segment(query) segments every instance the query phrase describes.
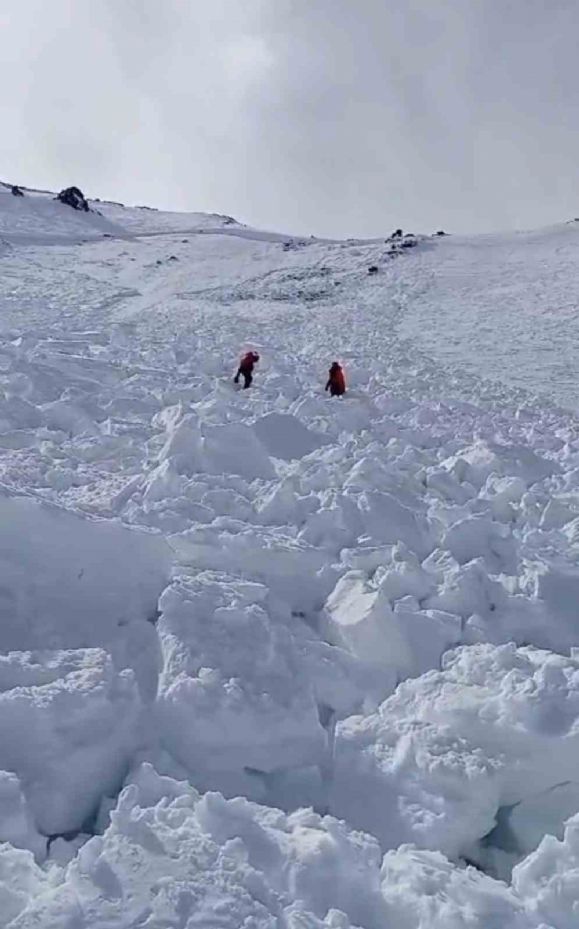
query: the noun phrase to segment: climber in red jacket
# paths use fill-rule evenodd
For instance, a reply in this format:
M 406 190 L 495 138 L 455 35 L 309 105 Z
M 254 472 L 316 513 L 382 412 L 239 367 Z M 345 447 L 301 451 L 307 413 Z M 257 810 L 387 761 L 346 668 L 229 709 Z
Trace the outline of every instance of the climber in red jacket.
M 325 390 L 330 390 L 331 396 L 340 396 L 344 394 L 346 390 L 346 386 L 344 372 L 340 364 L 336 361 L 334 361 L 329 370 L 329 378 L 326 385 Z
M 239 383 L 240 376 L 243 376 L 244 380 L 244 389 L 250 388 L 253 378 L 253 370 L 255 365 L 260 359 L 259 354 L 253 351 L 250 351 L 243 356 L 240 362 L 238 370 L 234 379 L 234 383 Z

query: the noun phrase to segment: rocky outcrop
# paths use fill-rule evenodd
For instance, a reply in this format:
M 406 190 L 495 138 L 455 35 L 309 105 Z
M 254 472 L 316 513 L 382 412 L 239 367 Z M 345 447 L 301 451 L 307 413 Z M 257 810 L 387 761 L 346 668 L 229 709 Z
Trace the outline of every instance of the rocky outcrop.
M 73 186 L 64 189 L 54 198 L 62 203 L 70 206 L 75 210 L 88 212 L 90 208 L 88 202 L 82 192 L 78 187 Z

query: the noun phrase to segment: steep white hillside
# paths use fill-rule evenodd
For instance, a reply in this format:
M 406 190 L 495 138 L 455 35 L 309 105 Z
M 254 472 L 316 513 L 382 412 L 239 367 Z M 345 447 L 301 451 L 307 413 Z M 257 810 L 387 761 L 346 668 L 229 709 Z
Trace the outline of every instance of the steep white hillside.
M 14 196 L 10 184 L 0 182 L 0 236 L 5 242 L 26 245 L 76 244 L 102 237 L 124 238 L 164 236 L 171 233 L 220 234 L 263 241 L 284 242 L 293 238 L 282 233 L 253 229 L 240 223 L 230 216 L 213 213 L 185 213 L 165 211 L 145 206 L 126 206 L 120 203 L 100 200 L 88 200 L 89 211 L 78 211 L 58 201 L 54 193 L 21 187 L 22 196 Z M 309 240 L 297 238 L 302 245 Z
M 55 200 L 55 194 L 24 189 L 24 195 L 20 197 L 12 195 L 9 185 L 0 185 L 0 238 L 6 242 L 24 245 L 39 244 L 60 244 L 98 238 L 106 234 L 118 236 L 124 234 L 124 229 L 95 212 L 88 213 L 77 211 Z
M 100 200 L 91 202 L 91 208 L 101 213 L 105 218 L 132 233 L 148 233 L 153 235 L 191 230 L 224 229 L 231 227 L 244 228 L 231 217 L 217 214 L 172 212 L 154 209 L 146 206 L 136 207 L 127 207 L 121 204 Z
M 413 280 L 413 299 L 400 331 L 419 344 L 422 349 L 442 362 L 460 366 L 481 376 L 502 379 L 533 392 L 539 391 L 576 411 L 579 405 L 577 386 L 579 375 L 579 277 L 576 272 L 579 250 L 579 220 L 535 232 L 473 237 L 449 237 L 422 258 L 420 270 Z M 422 293 L 415 292 L 420 281 Z
M 579 419 L 552 401 L 567 396 L 574 368 L 551 363 L 574 338 L 575 225 L 527 235 L 403 240 L 329 242 L 265 233 L 219 216 L 173 214 L 92 201 L 98 212 L 78 213 L 37 191 L 18 199 L 0 187 L 0 630 L 0 926 L 6 929 L 110 927 L 258 929 L 568 929 L 576 924 L 576 824 L 579 807 Z M 232 383 L 239 356 L 251 347 L 261 356 L 248 392 Z M 349 391 L 339 400 L 324 392 L 330 363 L 337 358 L 345 367 Z M 525 378 L 509 339 L 531 319 L 536 338 L 527 340 Z M 551 315 L 561 323 L 551 338 Z

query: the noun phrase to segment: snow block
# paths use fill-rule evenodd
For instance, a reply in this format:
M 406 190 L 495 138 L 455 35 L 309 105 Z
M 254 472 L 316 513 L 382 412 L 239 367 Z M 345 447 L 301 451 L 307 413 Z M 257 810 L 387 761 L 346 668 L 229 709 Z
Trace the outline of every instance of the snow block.
M 106 833 L 87 842 L 65 872 L 54 874 L 50 885 L 28 861 L 14 861 L 13 868 L 20 867 L 19 885 L 25 884 L 13 906 L 14 916 L 28 895 L 22 929 L 38 925 L 62 928 L 83 919 L 86 923 L 120 929 L 144 920 L 151 926 L 216 927 L 220 929 L 356 929 L 363 926 L 386 926 L 386 908 L 380 893 L 380 851 L 374 839 L 354 832 L 330 817 L 321 817 L 306 809 L 290 815 L 261 807 L 242 798 L 228 801 L 214 791 L 200 798 L 175 781 L 175 789 L 154 805 L 146 805 L 146 797 L 135 783 L 123 790 Z M 0 877 L 2 881 L 2 859 L 0 850 Z
M 221 425 L 213 425 L 201 424 L 196 414 L 189 413 L 175 423 L 169 423 L 167 439 L 159 455 L 159 463 L 171 461 L 177 473 L 188 475 L 199 473 L 239 475 L 249 480 L 257 478 L 268 479 L 274 478 L 276 473 L 268 453 L 253 430 L 249 426 L 239 423 L 229 423 Z
M 259 440 L 273 457 L 288 460 L 300 459 L 321 447 L 328 444 L 329 440 L 324 434 L 315 432 L 309 429 L 294 416 L 288 414 L 270 413 L 256 420 L 253 428 Z
M 439 664 L 443 652 L 461 641 L 461 623 L 459 617 L 437 611 L 406 610 L 402 608 L 392 609 L 386 592 L 387 586 L 370 586 L 364 571 L 350 571 L 340 579 L 325 605 L 328 638 L 330 642 L 343 648 L 363 661 L 380 666 L 389 677 L 390 691 L 403 678 L 416 676 Z
M 430 554 L 434 548 L 435 536 L 433 527 L 427 517 L 402 504 L 393 494 L 376 491 L 367 491 L 360 496 L 358 505 L 365 532 L 379 542 L 394 544 L 401 541 L 422 559 Z
M 51 926 L 60 929 L 79 922 L 120 929 L 143 921 L 152 926 L 218 927 L 222 929 L 388 929 L 450 929 L 539 929 L 539 923 L 513 889 L 471 868 L 456 867 L 440 853 L 404 847 L 383 856 L 376 840 L 332 818 L 303 809 L 289 815 L 239 798 L 227 800 L 214 791 L 201 797 L 187 785 L 158 775 L 152 770 L 136 773 L 134 781 L 123 790 L 104 836 L 90 839 L 66 869 L 53 869 L 49 878 L 35 866 L 30 854 L 0 847 L 0 904 L 6 901 L 8 918 L 22 914 L 15 927 Z M 553 921 L 549 925 L 568 929 L 572 923 Z
M 120 786 L 128 763 L 138 744 L 138 726 L 141 704 L 132 670 L 115 671 L 110 657 L 99 648 L 73 651 L 24 653 L 13 653 L 0 657 L 0 769 L 16 772 L 38 828 L 45 836 L 79 830 L 87 817 L 95 812 L 101 796 L 115 792 Z
M 0 842 L 8 842 L 15 847 L 30 850 L 39 861 L 44 858 L 46 851 L 46 839 L 39 834 L 34 824 L 32 816 L 22 792 L 21 785 L 17 776 L 12 772 L 0 771 Z
M 15 848 L 7 843 L 0 843 L 0 926 L 5 927 L 16 925 L 13 921 L 27 910 L 28 906 L 41 899 L 45 893 L 50 894 L 55 882 L 60 883 L 62 875 L 57 876 L 54 871 L 50 877 L 36 862 L 31 852 Z M 46 905 L 42 903 L 40 907 L 41 925 Z M 22 929 L 28 929 L 31 923 L 21 922 Z M 56 921 L 51 924 L 55 927 L 58 925 Z
M 563 840 L 559 841 L 552 835 L 546 835 L 537 849 L 513 870 L 513 887 L 525 901 L 528 910 L 537 920 L 559 929 L 576 929 L 578 917 L 579 881 L 579 814 L 575 814 L 567 823 Z
M 237 521 L 215 520 L 211 526 L 200 526 L 171 536 L 171 544 L 182 560 L 194 566 L 198 570 L 207 570 L 239 575 L 266 585 L 293 610 L 308 611 L 321 608 L 335 581 L 335 574 L 330 572 L 329 577 L 324 576 L 327 558 L 324 552 L 299 540 L 295 540 L 285 533 L 271 529 L 250 527 Z
M 132 663 L 127 642 L 135 638 L 142 644 L 147 635 L 147 619 L 156 618 L 158 598 L 169 577 L 171 561 L 170 548 L 159 534 L 126 527 L 116 522 L 89 518 L 25 495 L 17 495 L 0 485 L 0 650 L 53 649 L 101 646 L 111 651 L 122 668 Z
M 455 475 L 460 482 L 465 481 L 480 489 L 492 473 L 500 476 L 515 476 L 520 478 L 529 486 L 561 471 L 561 467 L 556 461 L 550 461 L 523 445 L 513 445 L 481 440 L 463 449 L 441 463 L 444 467 Z
M 510 887 L 470 867 L 456 867 L 437 851 L 425 851 L 406 846 L 385 855 L 381 871 L 381 891 L 388 909 L 389 925 L 406 929 L 476 929 L 540 929 L 535 919 L 527 912 L 524 902 Z
M 565 782 L 579 781 L 579 661 L 535 649 L 504 646 L 479 645 L 460 648 L 445 655 L 442 672 L 434 671 L 400 685 L 375 714 L 367 717 L 352 717 L 336 725 L 334 780 L 331 793 L 331 812 L 376 835 L 384 847 L 394 847 L 409 840 L 423 847 L 440 849 L 454 858 L 492 829 L 498 808 L 513 805 Z
M 300 662 L 298 652 L 286 627 L 273 621 L 260 603 L 268 592 L 258 584 L 222 584 L 200 578 L 196 583 L 169 588 L 161 598 L 162 616 L 158 624 L 164 663 L 156 704 L 162 742 L 171 754 L 195 777 L 194 783 L 207 786 L 217 777 L 227 777 L 233 791 L 239 792 L 241 783 L 246 781 L 245 769 L 270 772 L 278 768 L 316 764 L 321 759 L 325 744 L 325 734 L 320 724 L 313 690 Z

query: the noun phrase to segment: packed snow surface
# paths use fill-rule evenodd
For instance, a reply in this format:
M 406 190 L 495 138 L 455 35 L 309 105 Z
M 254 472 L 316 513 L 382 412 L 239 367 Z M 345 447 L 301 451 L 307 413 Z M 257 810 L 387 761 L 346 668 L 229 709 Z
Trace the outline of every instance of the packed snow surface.
M 579 224 L 511 236 L 332 242 L 255 230 L 221 215 L 167 213 L 96 201 L 79 213 L 45 193 L 0 186 L 0 928 L 5 929 L 537 929 L 577 929 L 579 916 L 579 421 L 575 416 Z M 251 348 L 261 355 L 251 391 L 237 390 L 232 381 L 239 356 Z M 337 358 L 345 367 L 349 390 L 340 400 L 323 393 L 329 365 Z

